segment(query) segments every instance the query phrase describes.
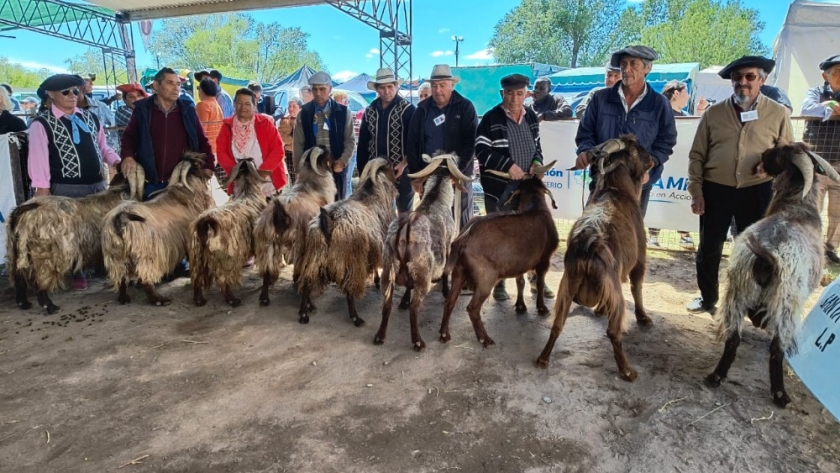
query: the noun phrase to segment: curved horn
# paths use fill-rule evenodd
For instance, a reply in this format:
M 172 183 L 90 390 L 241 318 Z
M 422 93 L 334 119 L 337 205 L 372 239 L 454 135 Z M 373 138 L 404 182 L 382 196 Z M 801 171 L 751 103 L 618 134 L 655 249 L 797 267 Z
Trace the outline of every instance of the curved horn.
M 807 152 L 811 157 L 819 166 L 821 169 L 817 171 L 836 182 L 840 182 L 840 174 L 835 170 L 833 166 L 826 161 L 819 155 L 810 151 Z
M 475 179 L 467 176 L 461 172 L 456 163 L 454 158 L 452 159 L 447 159 L 446 162 L 450 173 L 455 177 L 463 182 L 473 182 Z
M 544 194 L 548 196 L 551 201 L 553 209 L 558 209 L 558 208 L 552 194 L 550 190 L 546 188 L 545 187 L 542 191 Z
M 181 182 L 188 190 L 192 191 L 192 189 L 188 182 L 189 173 L 193 164 L 192 162 L 186 162 L 185 166 L 181 170 L 179 178 L 179 182 Z
M 176 166 L 173 170 L 168 183 L 167 187 L 169 186 L 176 185 L 179 181 L 182 172 L 182 168 L 189 165 L 188 162 L 181 160 Z
M 231 174 L 228 178 L 225 183 L 221 184 L 226 187 L 235 182 L 241 171 L 242 166 L 247 166 L 247 161 L 241 161 L 235 165 L 232 170 Z
M 539 176 L 543 176 L 548 170 L 552 169 L 557 162 L 557 160 L 555 160 L 550 163 L 541 166 L 534 163 L 531 167 L 530 174 Z
M 623 140 L 619 139 L 610 139 L 592 149 L 594 152 L 599 153 L 613 154 L 626 148 L 626 144 Z
M 498 176 L 509 180 L 512 179 L 510 174 L 505 172 L 495 170 L 487 169 L 486 168 L 485 173 Z
M 143 167 L 139 165 L 136 165 L 133 172 L 130 175 L 126 176 L 129 186 L 130 198 L 139 201 L 137 202 L 142 202 L 144 189 L 145 177 L 145 173 Z
M 327 172 L 322 172 L 317 165 L 317 161 L 321 154 L 325 151 L 319 147 L 314 147 L 309 150 L 309 155 L 308 157 L 310 166 L 314 172 L 321 176 L 325 176 Z
M 360 178 L 360 183 L 364 182 L 365 178 L 370 177 L 376 183 L 376 179 L 377 171 L 384 166 L 388 164 L 388 161 L 382 158 L 377 158 L 370 161 L 365 167 Z
M 811 157 L 804 153 L 797 153 L 792 158 L 792 162 L 799 170 L 802 174 L 804 179 L 804 186 L 802 194 L 803 199 L 807 196 L 810 191 L 813 184 L 814 172 L 814 165 L 811 159 Z
M 449 161 L 446 156 L 439 156 L 431 158 L 427 155 L 423 155 L 423 160 L 428 163 L 424 168 L 416 173 L 408 174 L 406 175 L 412 179 L 426 177 L 440 167 L 440 166 L 445 160 Z

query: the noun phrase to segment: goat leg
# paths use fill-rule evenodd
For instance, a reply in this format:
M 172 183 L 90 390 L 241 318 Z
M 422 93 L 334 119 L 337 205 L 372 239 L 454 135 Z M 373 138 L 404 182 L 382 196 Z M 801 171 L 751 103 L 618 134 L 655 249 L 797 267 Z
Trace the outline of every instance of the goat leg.
M 374 274 L 374 283 L 376 288 L 380 288 L 380 277 L 379 272 L 378 270 L 374 268 L 373 270 Z
M 386 337 L 387 327 L 393 303 L 393 296 L 394 284 L 386 282 L 386 288 L 383 292 L 384 297 L 381 314 L 382 314 L 380 326 L 374 338 L 374 344 L 379 345 L 383 344 Z M 386 275 L 386 281 L 388 280 Z
M 442 343 L 446 343 L 452 339 L 449 332 L 449 320 L 452 312 L 464 285 L 466 280 L 463 270 L 459 267 L 456 267 L 452 276 L 452 286 L 446 299 L 441 325 L 439 332 L 440 334 L 439 341 Z
M 259 302 L 261 306 L 268 306 L 270 303 L 269 293 L 269 289 L 273 282 L 270 274 L 267 271 L 263 276 L 263 283 L 259 297 Z
M 146 294 L 148 300 L 151 304 L 159 306 L 165 306 L 171 304 L 171 299 L 163 297 L 161 294 L 160 295 L 153 284 L 142 282 L 141 280 L 141 285 L 143 289 Z
M 520 274 L 515 278 L 517 290 L 517 298 L 514 306 L 516 314 L 522 314 L 527 313 L 527 307 L 524 302 L 524 287 L 525 285 L 524 276 Z
M 448 274 L 444 272 L 441 277 L 440 281 L 441 289 L 442 294 L 444 298 L 448 297 L 449 291 L 450 291 L 449 286 L 449 276 Z
M 123 304 L 130 303 L 131 299 L 127 292 L 127 288 L 128 284 L 126 279 L 122 279 L 119 284 L 118 293 L 118 303 Z
M 781 408 L 785 408 L 791 400 L 784 388 L 784 374 L 783 370 L 784 354 L 780 344 L 780 340 L 777 334 L 772 340 L 770 346 L 770 357 L 769 366 L 771 389 L 774 404 Z
M 614 349 L 614 355 L 619 371 L 620 377 L 626 381 L 632 382 L 637 378 L 638 374 L 630 365 L 622 346 L 621 337 L 621 331 L 608 331 L 608 336 Z
M 629 276 L 631 285 L 631 292 L 634 300 L 635 312 L 637 323 L 642 326 L 649 326 L 653 324 L 653 322 L 647 314 L 644 308 L 642 288 L 645 270 L 645 265 L 640 262 L 632 269 Z
M 194 301 L 195 305 L 200 307 L 206 305 L 207 301 L 203 294 L 203 289 L 201 283 L 195 280 L 193 288 L 194 290 Z
M 47 311 L 47 314 L 53 314 L 59 310 L 60 308 L 53 303 L 50 298 L 46 290 L 41 290 L 39 289 L 37 293 L 37 298 L 39 305 Z
M 540 270 L 539 268 L 536 272 L 537 282 L 537 306 L 538 314 L 542 316 L 546 316 L 549 314 L 549 310 L 545 304 L 545 297 L 544 293 L 545 289 L 545 275 L 548 268 Z
M 411 302 L 411 293 L 412 291 L 410 287 L 406 287 L 405 292 L 398 306 L 398 309 L 403 310 L 409 309 Z
M 362 326 L 366 322 L 362 318 L 358 316 L 357 310 L 355 306 L 355 301 L 353 295 L 348 293 L 346 296 L 350 318 L 353 322 L 356 327 Z
M 27 297 L 27 286 L 26 279 L 20 275 L 16 275 L 14 279 L 15 283 L 15 298 L 17 306 L 22 310 L 27 310 L 32 306 Z
M 571 295 L 564 285 L 566 281 L 564 276 L 558 292 L 555 310 L 555 318 L 550 332 L 550 336 L 544 349 L 536 361 L 537 366 L 543 368 L 547 368 L 556 341 L 563 329 L 571 306 L 572 300 Z
M 478 340 L 486 348 L 492 345 L 496 344 L 487 334 L 480 316 L 481 307 L 490 294 L 490 288 L 482 287 L 476 287 L 475 293 L 468 304 L 467 308 L 468 314 Z
M 725 345 L 724 352 L 715 370 L 704 379 L 704 383 L 709 387 L 716 388 L 720 386 L 722 380 L 726 378 L 729 370 L 736 356 L 737 349 L 741 340 L 739 333 L 736 331 L 726 340 Z
M 224 297 L 226 302 L 233 307 L 237 307 L 241 305 L 241 300 L 234 295 L 232 290 L 229 285 L 225 285 L 222 290 Z
M 419 352 L 426 348 L 426 346 L 420 334 L 417 321 L 419 311 L 423 298 L 416 294 L 415 295 L 414 299 L 411 303 L 410 310 L 410 323 L 411 339 L 414 350 Z
M 299 311 L 299 323 L 304 324 L 309 324 L 309 312 L 311 304 L 310 298 L 311 290 L 308 285 L 304 284 L 301 290 L 301 305 Z

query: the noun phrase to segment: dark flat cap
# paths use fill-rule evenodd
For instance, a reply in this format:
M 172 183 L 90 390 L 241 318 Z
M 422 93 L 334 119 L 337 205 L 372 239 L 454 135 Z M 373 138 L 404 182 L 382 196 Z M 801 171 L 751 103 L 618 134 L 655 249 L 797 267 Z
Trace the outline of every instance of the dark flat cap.
M 611 61 L 607 61 L 605 65 L 605 71 L 610 72 L 620 72 L 620 70 L 621 70 L 619 66 L 612 66 Z M 620 57 L 619 60 L 620 62 Z
M 200 81 L 202 77 L 211 75 L 210 71 L 207 69 L 203 69 L 198 71 L 194 72 L 193 76 L 196 81 Z
M 43 100 L 47 97 L 46 91 L 58 91 L 74 87 L 80 87 L 84 85 L 85 81 L 81 76 L 73 74 L 56 74 L 44 80 L 37 90 L 37 95 Z
M 209 73 L 212 79 L 221 80 L 223 77 L 222 73 L 219 71 L 215 69 L 211 69 Z
M 836 65 L 840 64 L 840 55 L 836 55 L 828 58 L 819 64 L 819 68 L 823 71 L 826 71 L 832 67 Z
M 522 74 L 511 74 L 502 78 L 500 82 L 502 89 L 506 89 L 510 88 L 515 89 L 526 88 L 530 87 L 530 79 Z
M 619 69 L 622 56 L 629 56 L 651 61 L 657 60 L 659 56 L 657 52 L 651 48 L 643 45 L 631 45 L 633 46 L 628 46 L 620 50 L 613 53 L 610 60 L 610 65 Z
M 731 79 L 731 74 L 735 71 L 742 68 L 758 68 L 769 74 L 773 69 L 775 65 L 775 61 L 761 56 L 744 56 L 727 65 L 718 73 L 721 78 L 726 79 Z

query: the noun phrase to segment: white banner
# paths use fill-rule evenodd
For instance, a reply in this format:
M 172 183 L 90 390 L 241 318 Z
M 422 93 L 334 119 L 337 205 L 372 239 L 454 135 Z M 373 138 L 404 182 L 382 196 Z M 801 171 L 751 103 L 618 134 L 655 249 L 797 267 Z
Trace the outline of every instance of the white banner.
M 676 230 L 697 231 L 699 227 L 699 218 L 691 212 L 690 203 L 691 199 L 688 193 L 688 155 L 699 121 L 698 119 L 677 119 L 678 135 L 674 153 L 665 164 L 661 179 L 653 185 L 645 221 L 647 227 Z M 559 209 L 553 211 L 555 218 L 575 220 L 581 215 L 584 201 L 588 198 L 588 172 L 584 183 L 584 171 L 566 171 L 565 169 L 573 167 L 576 156 L 575 136 L 577 132 L 578 121 L 541 122 L 541 141 L 545 163 L 557 159 L 555 167 L 546 174 L 544 181 L 552 193 Z
M 817 304 L 813 307 L 796 337 L 799 352 L 788 360 L 790 365 L 801 380 L 821 403 L 829 410 L 836 419 L 840 420 L 840 386 L 837 382 L 838 365 L 840 365 L 840 279 L 837 279 L 824 289 Z
M 11 134 L 0 135 L 0 190 L 0 225 L 0 263 L 4 262 L 6 254 L 6 220 L 16 205 L 14 190 L 14 186 L 12 174 L 10 148 L 10 140 Z M 14 143 L 13 146 L 18 146 Z

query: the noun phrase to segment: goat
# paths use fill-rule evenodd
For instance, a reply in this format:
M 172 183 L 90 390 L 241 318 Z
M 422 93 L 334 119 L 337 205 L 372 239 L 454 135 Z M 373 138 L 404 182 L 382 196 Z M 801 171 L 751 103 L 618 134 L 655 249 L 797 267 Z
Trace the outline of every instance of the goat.
M 234 168 L 227 183 L 234 183 L 234 193 L 233 198 L 221 206 L 204 211 L 191 225 L 189 248 L 190 273 L 194 292 L 194 303 L 198 306 L 204 306 L 207 302 L 202 293 L 203 288 L 210 287 L 215 280 L 221 289 L 226 302 L 235 308 L 242 303 L 232 292 L 232 287 L 238 287 L 241 283 L 242 269 L 248 259 L 254 252 L 254 222 L 266 206 L 266 201 L 262 189 L 265 182 L 251 159 L 240 161 Z
M 257 270 L 263 277 L 263 286 L 259 297 L 260 305 L 267 306 L 270 302 L 268 291 L 270 286 L 278 279 L 281 268 L 285 266 L 285 260 L 294 262 L 294 280 L 296 284 L 299 276 L 299 266 L 298 261 L 302 254 L 301 248 L 305 239 L 309 223 L 319 212 L 320 208 L 333 202 L 336 194 L 336 189 L 332 171 L 333 158 L 325 147 L 317 146 L 306 151 L 301 158 L 296 182 L 288 191 L 272 199 L 258 217 L 254 232 L 255 254 L 255 265 Z
M 802 143 L 790 145 L 781 145 L 763 152 L 759 169 L 774 177 L 774 194 L 764 218 L 743 230 L 734 242 L 727 271 L 729 283 L 717 316 L 719 327 L 719 339 L 726 339 L 724 352 L 715 370 L 705 378 L 705 384 L 716 388 L 727 375 L 740 343 L 740 333 L 745 314 L 755 326 L 767 330 L 771 335 L 769 372 L 773 402 L 782 409 L 791 401 L 784 387 L 783 365 L 785 353 L 791 355 L 797 352 L 795 337 L 805 301 L 819 284 L 823 269 L 822 225 L 817 201 L 818 189 L 813 185 L 816 171 L 840 182 L 839 174 L 819 156 L 810 152 L 808 146 Z
M 519 196 L 518 210 L 501 212 L 474 218 L 466 225 L 452 243 L 444 271 L 451 274 L 452 286 L 446 299 L 439 341 L 446 344 L 451 338 L 449 331 L 449 319 L 463 287 L 468 283 L 475 291 L 467 307 L 468 313 L 478 340 L 485 348 L 495 343 L 487 334 L 480 317 L 481 307 L 499 280 L 516 276 L 518 293 L 515 308 L 517 313 L 527 312 L 523 297 L 524 281 L 522 274 L 535 268 L 537 275 L 537 308 L 540 315 L 549 313 L 544 301 L 544 278 L 550 264 L 550 259 L 558 246 L 559 238 L 555 224 L 545 200 L 546 195 L 554 202 L 550 192 L 541 180 L 543 174 L 554 166 L 553 162 L 546 165 L 533 164 L 513 197 Z M 504 173 L 498 173 L 503 176 L 510 177 Z
M 49 298 L 49 294 L 65 286 L 64 276 L 69 272 L 76 272 L 99 265 L 102 261 L 101 234 L 104 215 L 126 199 L 142 200 L 144 178 L 142 168 L 137 167 L 137 172 L 127 177 L 120 173 L 116 174 L 106 191 L 79 198 L 56 196 L 37 197 L 19 206 L 12 211 L 7 224 L 6 259 L 10 280 L 15 289 L 17 307 L 26 310 L 32 306 L 27 297 L 27 286 L 33 287 L 37 292 L 38 304 L 51 315 L 60 309 Z
M 592 150 L 590 159 L 600 170 L 599 180 L 582 215 L 574 224 L 569 234 L 564 260 L 564 270 L 558 290 L 558 297 L 554 306 L 555 317 L 548 342 L 536 362 L 539 367 L 546 368 L 555 343 L 564 326 L 572 301 L 588 307 L 596 307 L 595 312 L 608 316 L 607 335 L 611 342 L 621 378 L 632 383 L 638 376 L 629 363 L 621 343 L 622 334 L 626 329 L 625 301 L 620 285 L 630 279 L 637 323 L 644 326 L 652 324 L 643 306 L 642 287 L 646 265 L 646 248 L 643 219 L 640 207 L 640 194 L 648 172 L 654 165 L 653 157 L 640 146 L 633 135 L 624 135 L 601 144 Z
M 420 307 L 434 279 L 439 279 L 444 297 L 448 295 L 448 273 L 444 272 L 445 264 L 456 229 L 452 213 L 454 195 L 452 179 L 458 179 L 457 186 L 473 181 L 458 169 L 456 155 L 439 155 L 433 158 L 423 155 L 424 160 L 429 164 L 422 170 L 414 174 L 408 174 L 409 178 L 425 181 L 422 200 L 414 212 L 401 214 L 390 224 L 383 249 L 383 269 L 381 277 L 381 287 L 383 298 L 381 325 L 374 339 L 374 344 L 383 344 L 391 310 L 395 284 L 406 287 L 405 294 L 400 305 L 400 309 L 410 308 L 411 340 L 415 350 L 420 351 L 426 347 L 419 333 L 417 317 Z
M 380 285 L 376 269 L 382 265 L 382 250 L 389 225 L 395 216 L 394 202 L 397 194 L 396 179 L 392 168 L 386 159 L 378 158 L 369 162 L 365 167 L 360 178 L 360 186 L 348 199 L 335 202 L 321 209 L 320 214 L 310 221 L 301 257 L 298 285 L 301 301 L 299 313 L 299 322 L 305 324 L 309 322 L 309 313 L 315 310 L 311 298 L 320 294 L 330 282 L 335 282 L 340 290 L 345 293 L 351 321 L 358 327 L 366 322 L 358 316 L 354 298 L 364 295 L 367 278 L 373 272 L 376 285 Z
M 204 167 L 205 155 L 197 153 L 187 153 L 173 171 L 166 188 L 153 195 L 150 200 L 142 203 L 127 202 L 117 207 L 106 215 L 102 236 L 102 244 L 105 266 L 108 271 L 110 281 L 118 292 L 118 300 L 122 305 L 131 301 L 126 289 L 129 279 L 138 277 L 150 303 L 165 306 L 172 301 L 160 295 L 154 287 L 165 275 L 173 271 L 177 264 L 185 258 L 190 234 L 190 225 L 204 210 L 215 206 L 207 184 L 209 180 Z

